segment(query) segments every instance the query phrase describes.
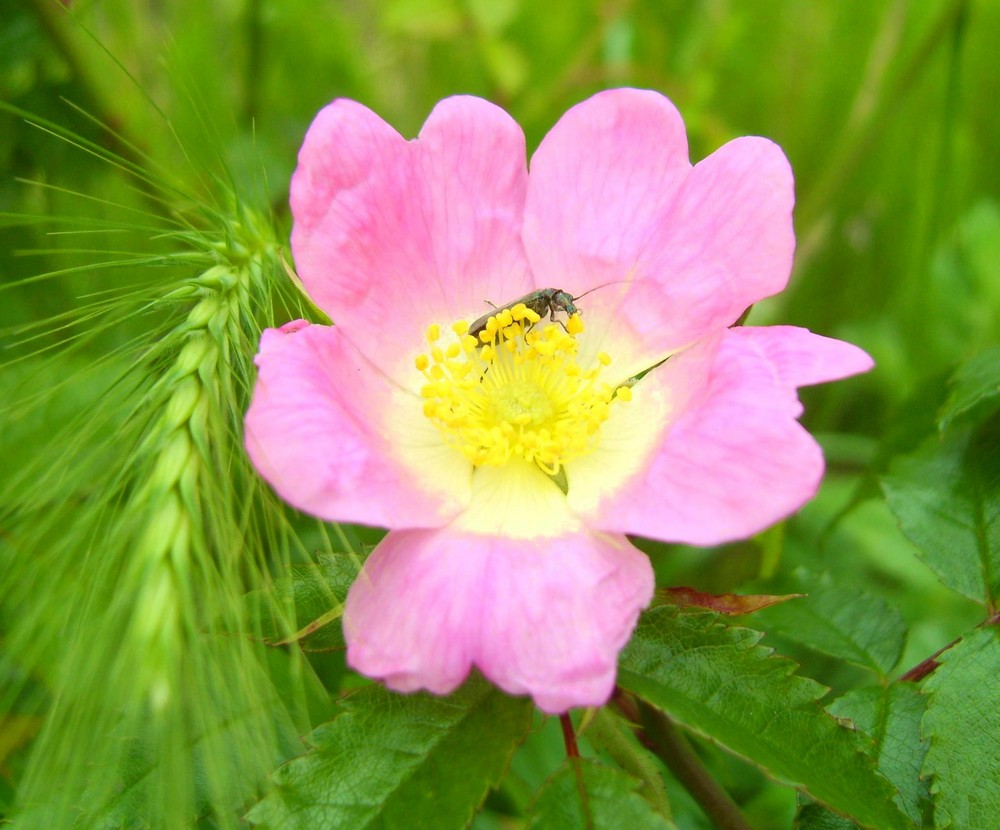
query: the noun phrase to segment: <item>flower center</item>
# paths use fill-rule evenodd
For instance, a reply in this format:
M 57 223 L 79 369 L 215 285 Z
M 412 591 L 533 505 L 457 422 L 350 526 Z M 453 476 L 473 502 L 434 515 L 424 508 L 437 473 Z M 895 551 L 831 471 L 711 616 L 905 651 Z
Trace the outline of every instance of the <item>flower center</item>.
M 602 351 L 593 366 L 581 367 L 577 360 L 577 337 L 584 329 L 579 315 L 571 315 L 565 323 L 540 325 L 541 317 L 521 302 L 491 316 L 478 337 L 471 336 L 467 322 L 453 324 L 454 342 L 441 346 L 442 329 L 437 323 L 427 328 L 428 353 L 417 356 L 416 367 L 428 380 L 422 389 L 424 414 L 440 429 L 447 441 L 465 455 L 475 466 L 502 465 L 517 457 L 534 463 L 548 475 L 557 476 L 568 461 L 592 451 L 597 444 L 600 426 L 609 417 L 611 405 L 632 399 L 629 386 L 613 387 L 598 377 L 612 359 Z

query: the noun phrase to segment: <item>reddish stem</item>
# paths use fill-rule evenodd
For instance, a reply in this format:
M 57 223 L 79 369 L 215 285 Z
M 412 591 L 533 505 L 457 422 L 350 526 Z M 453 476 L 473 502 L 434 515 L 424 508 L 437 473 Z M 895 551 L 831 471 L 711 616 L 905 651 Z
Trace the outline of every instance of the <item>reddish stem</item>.
M 579 758 L 580 754 L 572 721 L 568 713 L 565 713 L 559 716 L 568 758 Z

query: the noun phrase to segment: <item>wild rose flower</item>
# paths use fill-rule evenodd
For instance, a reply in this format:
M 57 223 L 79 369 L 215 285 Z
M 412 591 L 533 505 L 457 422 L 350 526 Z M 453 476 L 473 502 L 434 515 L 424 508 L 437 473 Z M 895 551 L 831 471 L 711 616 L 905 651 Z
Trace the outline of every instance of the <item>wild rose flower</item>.
M 305 289 L 336 326 L 296 323 L 264 332 L 257 361 L 260 375 L 246 422 L 247 448 L 256 467 L 288 503 L 324 519 L 390 527 L 349 593 L 343 618 L 351 667 L 400 691 L 450 692 L 474 667 L 510 694 L 528 694 L 548 713 L 606 702 L 613 687 L 617 656 L 654 591 L 653 570 L 625 533 L 705 546 L 745 537 L 792 513 L 815 493 L 823 470 L 822 452 L 796 419 L 802 413 L 795 387 L 841 378 L 871 368 L 869 356 L 851 345 L 792 327 L 730 327 L 749 305 L 785 287 L 793 256 L 793 179 L 780 148 L 757 136 L 733 140 L 694 167 L 689 163 L 683 122 L 670 101 L 655 92 L 621 89 L 598 94 L 564 114 L 526 166 L 523 133 L 506 113 L 480 98 L 454 97 L 438 103 L 415 140 L 408 141 L 361 104 L 339 99 L 321 111 L 307 133 L 291 188 L 293 254 Z M 497 306 L 545 288 L 563 289 L 572 302 L 521 304 L 469 333 L 470 323 Z

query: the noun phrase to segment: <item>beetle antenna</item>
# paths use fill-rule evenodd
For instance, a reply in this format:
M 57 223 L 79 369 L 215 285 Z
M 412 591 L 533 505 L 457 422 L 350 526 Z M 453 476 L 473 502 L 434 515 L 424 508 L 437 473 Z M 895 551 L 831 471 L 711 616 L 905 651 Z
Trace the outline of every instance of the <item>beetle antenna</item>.
M 600 284 L 572 298 L 575 301 L 580 299 L 597 290 L 612 285 L 619 284 L 623 284 L 633 281 L 631 280 L 615 280 Z

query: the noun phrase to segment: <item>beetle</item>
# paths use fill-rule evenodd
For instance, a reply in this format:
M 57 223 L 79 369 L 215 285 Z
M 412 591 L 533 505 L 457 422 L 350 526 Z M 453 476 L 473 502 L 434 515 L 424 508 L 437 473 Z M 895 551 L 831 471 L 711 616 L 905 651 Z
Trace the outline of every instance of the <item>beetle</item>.
M 477 319 L 470 325 L 468 334 L 478 339 L 481 332 L 485 330 L 489 319 L 497 314 L 510 309 L 521 303 L 540 317 L 545 317 L 547 313 L 550 320 L 556 322 L 555 313 L 560 310 L 571 316 L 580 313 L 574 301 L 590 292 L 585 292 L 578 297 L 574 297 L 564 290 L 556 288 L 545 288 L 534 291 L 507 304 L 495 308 L 491 311 Z

